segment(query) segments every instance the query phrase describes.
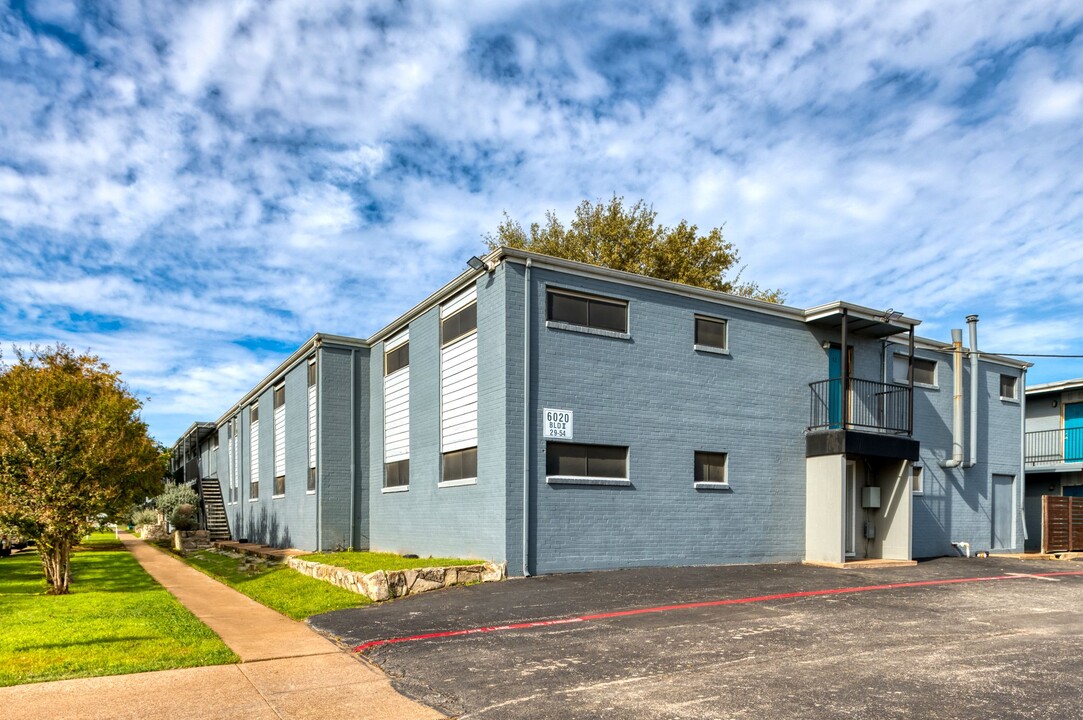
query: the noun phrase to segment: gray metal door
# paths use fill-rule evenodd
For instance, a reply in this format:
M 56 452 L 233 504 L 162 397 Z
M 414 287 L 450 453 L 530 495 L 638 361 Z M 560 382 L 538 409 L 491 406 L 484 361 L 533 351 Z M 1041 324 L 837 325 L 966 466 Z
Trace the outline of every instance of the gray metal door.
M 992 549 L 1007 549 L 1012 547 L 1012 519 L 1013 491 L 1014 476 L 993 474 L 992 479 Z

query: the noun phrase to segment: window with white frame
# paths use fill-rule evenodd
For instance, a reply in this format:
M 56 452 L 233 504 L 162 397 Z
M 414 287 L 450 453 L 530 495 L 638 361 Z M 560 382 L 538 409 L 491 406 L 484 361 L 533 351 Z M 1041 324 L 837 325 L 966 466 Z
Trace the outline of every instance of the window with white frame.
M 912 493 L 919 495 L 924 493 L 924 483 L 923 466 L 915 464 L 912 467 L 911 485 Z
M 250 405 L 250 424 L 249 428 L 250 442 L 249 448 L 250 452 L 250 485 L 249 500 L 258 500 L 259 496 L 259 481 L 260 477 L 259 456 L 259 406 L 258 401 Z
M 594 445 L 557 442 L 547 442 L 546 447 L 546 475 L 550 478 L 567 478 L 628 479 L 628 448 L 624 446 Z
M 285 384 L 279 384 L 273 388 L 273 426 L 274 474 L 272 497 L 281 497 L 285 495 L 285 446 L 284 442 L 285 426 Z
M 316 442 L 317 418 L 317 368 L 315 356 L 309 360 L 307 368 L 308 388 L 307 392 L 308 410 L 307 416 L 308 422 L 308 459 L 307 482 L 307 492 L 312 493 L 316 492 L 316 460 L 317 446 Z
M 628 305 L 627 301 L 590 295 L 571 291 L 549 288 L 547 292 L 547 321 L 600 330 L 621 333 L 628 333 Z
M 728 453 L 706 452 L 698 452 L 694 452 L 694 487 L 717 487 L 728 486 L 727 461 Z
M 384 411 L 383 415 L 384 429 L 384 489 L 405 489 L 409 486 L 410 411 L 409 397 L 410 381 L 409 352 L 409 333 L 408 329 L 386 340 L 384 346 Z
M 441 469 L 440 484 L 468 484 L 477 480 L 478 415 L 478 345 L 477 322 L 477 291 L 474 287 L 442 305 L 440 309 L 441 338 L 440 367 L 441 405 Z
M 1016 376 L 1000 374 L 1000 398 L 1003 400 L 1018 400 L 1017 390 L 1018 380 Z
M 236 445 L 234 436 L 235 426 L 233 419 L 228 419 L 226 425 L 227 442 L 226 457 L 226 470 L 227 492 L 226 501 L 228 505 L 234 503 L 234 488 L 235 478 L 234 474 Z
M 243 443 L 241 441 L 239 416 L 235 416 L 232 421 L 234 444 L 234 464 L 232 476 L 233 480 L 232 494 L 234 504 L 240 501 L 240 486 L 242 471 L 242 459 L 241 455 Z
M 721 319 L 701 316 L 694 316 L 694 349 L 716 352 L 724 352 L 728 351 L 727 321 Z
M 937 361 L 914 356 L 913 360 L 914 384 L 927 387 L 937 387 L 938 383 L 937 372 Z M 904 354 L 895 354 L 893 361 L 893 380 L 899 384 L 908 384 L 908 356 Z

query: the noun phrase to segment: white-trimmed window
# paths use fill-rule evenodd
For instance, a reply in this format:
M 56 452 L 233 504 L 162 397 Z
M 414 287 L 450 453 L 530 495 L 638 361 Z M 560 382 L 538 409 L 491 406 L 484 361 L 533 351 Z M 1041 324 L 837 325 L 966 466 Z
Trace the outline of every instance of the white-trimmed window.
M 728 322 L 723 319 L 696 315 L 694 319 L 694 349 L 707 352 L 728 353 Z
M 285 426 L 285 384 L 279 384 L 273 388 L 274 458 L 274 477 L 272 497 L 281 497 L 285 495 L 285 446 L 284 442 Z
M 237 432 L 237 418 L 232 418 L 227 421 L 227 503 L 232 504 L 237 502 L 239 479 L 238 465 L 239 461 L 239 452 Z
M 572 291 L 551 288 L 547 290 L 547 321 L 592 329 L 623 334 L 628 332 L 628 301 L 596 296 Z
M 409 392 L 410 384 L 409 349 L 409 333 L 407 329 L 386 341 L 384 347 L 384 480 L 384 489 L 406 489 L 409 484 L 409 456 L 410 434 Z
M 913 494 L 920 495 L 924 493 L 924 481 L 923 466 L 915 463 L 912 467 L 911 489 Z
M 546 467 L 547 483 L 614 485 L 629 485 L 628 462 L 628 448 L 624 446 L 594 445 L 556 442 L 546 442 Z
M 938 365 L 937 361 L 914 356 L 913 360 L 914 384 L 921 387 L 938 388 L 938 383 L 937 371 Z M 908 368 L 908 356 L 904 354 L 895 354 L 893 360 L 893 380 L 899 384 L 908 384 L 907 372 Z
M 478 362 L 477 297 L 476 288 L 471 288 L 440 307 L 441 342 L 440 369 L 441 404 L 441 485 L 462 485 L 474 483 L 477 477 L 478 413 Z
M 1003 400 L 1018 400 L 1017 388 L 1018 386 L 1018 379 L 1016 376 L 1000 374 L 1000 398 Z
M 694 455 L 694 488 L 729 488 L 727 467 L 728 453 L 704 452 L 696 451 Z
M 308 454 L 307 493 L 316 493 L 316 460 L 317 446 L 316 442 L 317 416 L 317 371 L 316 358 L 312 357 L 309 361 L 307 368 L 308 387 L 307 392 L 308 411 L 307 415 L 308 425 L 307 431 L 308 435 Z
M 259 406 L 258 401 L 250 405 L 250 484 L 249 501 L 259 500 L 259 480 L 260 476 L 259 457 Z
M 211 438 L 209 457 L 209 468 L 207 472 L 210 475 L 217 476 L 219 465 L 220 440 L 217 426 Z

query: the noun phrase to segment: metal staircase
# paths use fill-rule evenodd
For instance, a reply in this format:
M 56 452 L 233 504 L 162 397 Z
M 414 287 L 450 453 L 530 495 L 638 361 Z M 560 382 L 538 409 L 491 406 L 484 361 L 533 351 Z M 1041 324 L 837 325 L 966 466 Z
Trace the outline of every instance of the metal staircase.
M 199 492 L 202 500 L 205 526 L 208 532 L 208 537 L 212 540 L 230 540 L 231 536 L 228 521 L 219 483 L 216 478 L 201 478 L 199 482 Z

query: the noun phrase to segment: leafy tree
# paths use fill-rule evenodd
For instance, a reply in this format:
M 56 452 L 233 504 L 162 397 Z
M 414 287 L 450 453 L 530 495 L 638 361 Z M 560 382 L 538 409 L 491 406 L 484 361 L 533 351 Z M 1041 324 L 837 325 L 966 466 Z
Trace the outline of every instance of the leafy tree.
M 70 588 L 70 551 L 97 522 L 99 514 L 115 517 L 125 514 L 133 503 L 157 492 L 165 472 L 161 452 L 138 415 L 141 404 L 110 367 L 96 357 L 59 345 L 47 349 L 17 350 L 15 364 L 0 364 L 0 517 L 17 523 L 37 545 L 51 594 L 66 594 Z
M 672 228 L 659 223 L 654 208 L 641 199 L 630 207 L 625 207 L 623 197 L 614 196 L 608 203 L 584 201 L 576 208 L 574 218 L 567 229 L 552 211 L 546 212 L 546 224 L 532 223 L 527 231 L 506 213 L 496 232 L 486 234 L 485 239 L 491 251 L 502 245 L 528 250 L 551 256 L 578 261 L 776 303 L 784 301 L 784 293 L 779 289 L 766 290 L 751 282 L 740 283 L 739 250 L 724 238 L 720 227 L 701 234 L 697 226 L 682 220 Z

